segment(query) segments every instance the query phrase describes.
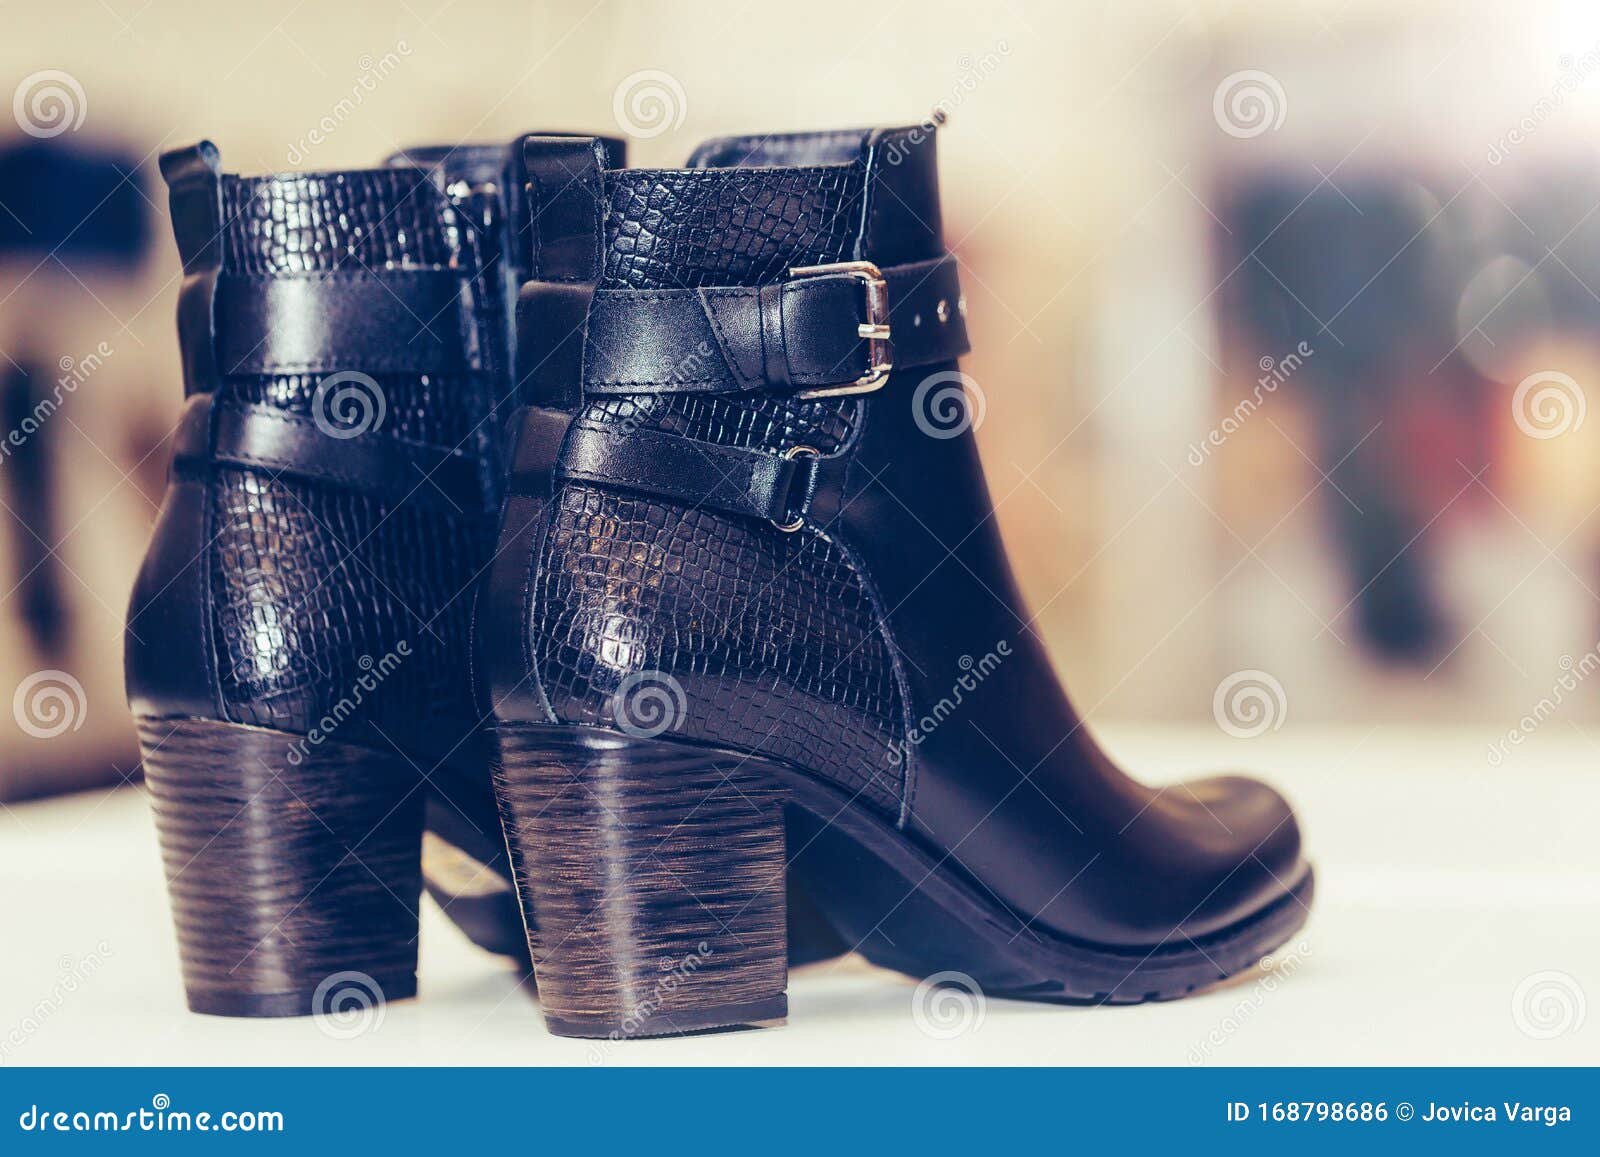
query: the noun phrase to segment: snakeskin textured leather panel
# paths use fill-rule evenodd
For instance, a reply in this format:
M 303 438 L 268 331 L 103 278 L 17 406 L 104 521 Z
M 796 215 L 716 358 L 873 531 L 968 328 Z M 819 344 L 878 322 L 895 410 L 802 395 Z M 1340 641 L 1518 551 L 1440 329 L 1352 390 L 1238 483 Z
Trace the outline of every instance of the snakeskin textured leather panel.
M 415 170 L 394 169 L 344 173 L 223 179 L 224 267 L 232 272 L 262 274 L 321 272 L 356 266 L 376 272 L 388 266 L 426 267 L 451 265 L 454 257 L 443 197 L 424 175 Z
M 347 737 L 397 743 L 408 751 L 433 750 L 442 758 L 473 717 L 467 663 L 472 578 L 488 556 L 493 528 L 489 517 L 457 518 L 414 503 L 387 509 L 369 498 L 323 486 L 233 470 L 217 470 L 211 483 L 215 540 L 212 548 L 213 606 L 219 672 L 231 721 L 303 733 L 329 713 L 351 712 Z M 360 683 L 371 671 L 389 669 L 394 671 L 368 692 Z
M 774 756 L 805 766 L 894 815 L 902 797 L 901 769 L 890 759 L 891 743 L 902 735 L 900 700 L 887 648 L 861 579 L 837 545 L 810 530 L 788 535 L 773 527 L 643 497 L 573 484 L 557 497 L 536 576 L 534 642 L 541 681 L 558 720 L 612 725 L 627 706 L 617 691 L 628 676 L 662 672 L 682 687 L 684 703 L 673 734 Z M 781 279 L 790 267 L 850 258 L 862 217 L 864 169 L 844 165 L 818 169 L 722 169 L 608 174 L 605 284 L 638 288 L 760 284 Z M 859 400 L 659 396 L 612 399 L 587 405 L 584 416 L 777 453 L 800 443 L 831 453 L 847 441 L 859 416 Z
M 605 276 L 608 284 L 637 288 L 756 285 L 782 280 L 792 266 L 841 260 L 849 253 L 859 229 L 864 195 L 864 168 L 852 164 L 824 168 L 627 171 L 608 175 L 607 249 Z
M 493 494 L 486 492 L 484 510 L 455 513 L 434 504 L 393 505 L 317 482 L 233 469 L 217 469 L 211 479 L 211 610 L 222 695 L 229 720 L 300 733 L 346 711 L 339 737 L 400 746 L 418 759 L 443 757 L 475 721 L 467 659 L 473 582 L 493 551 Z M 345 269 L 476 267 L 475 237 L 425 175 L 406 169 L 341 174 L 224 180 L 224 264 L 229 272 L 293 275 Z M 382 431 L 439 447 L 486 451 L 492 385 L 487 374 L 427 375 L 374 374 L 385 403 Z M 271 405 L 301 414 L 311 414 L 316 376 L 227 377 L 218 390 L 220 400 Z M 371 669 L 403 644 L 410 652 L 370 691 Z

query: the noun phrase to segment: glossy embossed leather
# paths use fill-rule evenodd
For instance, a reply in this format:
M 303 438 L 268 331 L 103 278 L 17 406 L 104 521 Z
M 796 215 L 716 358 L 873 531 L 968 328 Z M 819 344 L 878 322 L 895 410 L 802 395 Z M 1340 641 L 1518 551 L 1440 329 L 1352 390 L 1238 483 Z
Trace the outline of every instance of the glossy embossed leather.
M 460 514 L 408 502 L 395 507 L 323 484 L 219 469 L 212 490 L 216 542 L 210 556 L 215 585 L 214 626 L 222 695 L 230 720 L 301 732 L 350 693 L 369 665 L 403 644 L 412 652 L 383 688 L 357 708 L 359 725 L 376 730 L 379 739 L 442 756 L 471 729 L 474 716 L 467 670 L 472 581 L 492 551 L 492 497 Z M 426 173 L 395 169 L 334 176 L 231 180 L 224 183 L 225 269 L 271 274 L 356 268 L 372 271 L 460 266 L 476 259 L 462 241 L 474 239 Z M 484 449 L 491 383 L 477 374 L 416 376 L 383 375 L 387 430 L 445 450 L 466 443 Z M 271 403 L 298 413 L 310 413 L 314 380 L 301 378 L 224 378 L 221 398 Z
M 238 273 L 281 274 L 355 268 L 375 272 L 398 267 L 427 268 L 453 265 L 458 257 L 444 198 L 427 174 L 418 170 L 383 169 L 343 173 L 222 178 L 224 269 Z
M 893 815 L 901 805 L 901 773 L 890 752 L 903 727 L 894 670 L 868 593 L 845 551 L 824 536 L 784 534 L 771 525 L 598 487 L 571 484 L 557 494 L 535 576 L 533 637 L 538 675 L 558 721 L 612 723 L 616 689 L 630 676 L 659 672 L 677 681 L 687 702 L 677 734 L 799 762 Z M 838 164 L 818 169 L 702 169 L 607 173 L 603 286 L 640 289 L 764 284 L 783 279 L 789 267 L 847 260 L 859 242 L 863 214 L 864 169 Z M 860 407 L 853 398 L 802 401 L 790 396 L 737 397 L 668 395 L 610 398 L 585 405 L 585 420 L 677 433 L 700 440 L 779 453 L 798 444 L 832 454 L 850 440 Z
M 194 612 L 209 627 L 216 717 L 298 734 L 337 718 L 341 740 L 398 747 L 420 760 L 443 758 L 471 732 L 476 722 L 467 663 L 473 584 L 492 551 L 498 480 L 488 416 L 498 390 L 489 367 L 450 373 L 376 372 L 354 360 L 346 369 L 370 375 L 383 399 L 380 433 L 479 462 L 480 492 L 462 501 L 386 501 L 351 488 L 271 470 L 216 465 L 193 480 L 204 487 L 208 525 L 203 555 L 206 606 Z M 221 273 L 264 279 L 360 273 L 377 279 L 417 270 L 452 270 L 467 285 L 496 250 L 443 190 L 444 181 L 417 168 L 391 168 L 343 173 L 221 179 Z M 213 386 L 217 406 L 254 405 L 313 418 L 319 374 L 222 374 Z M 482 278 L 475 294 L 483 343 L 505 342 L 494 279 Z M 388 673 L 367 689 L 375 669 Z

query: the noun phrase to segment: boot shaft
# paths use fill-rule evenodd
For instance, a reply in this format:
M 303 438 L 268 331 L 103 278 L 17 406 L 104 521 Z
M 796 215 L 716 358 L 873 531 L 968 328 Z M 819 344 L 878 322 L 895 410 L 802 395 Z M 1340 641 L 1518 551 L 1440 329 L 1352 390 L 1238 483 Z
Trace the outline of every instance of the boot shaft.
M 521 562 L 509 564 L 484 594 L 491 634 L 485 666 L 505 717 L 613 726 L 642 689 L 661 688 L 678 735 L 832 769 L 839 784 L 897 817 L 905 799 L 903 673 L 897 670 L 871 584 L 850 542 L 821 530 L 811 512 L 839 499 L 815 483 L 850 461 L 883 378 L 874 362 L 887 352 L 859 339 L 856 326 L 872 323 L 870 277 L 830 267 L 863 261 L 916 273 L 897 280 L 896 349 L 920 376 L 965 350 L 959 290 L 943 253 L 932 135 L 910 128 L 716 140 L 697 150 L 686 169 L 610 171 L 578 150 L 532 185 L 561 192 L 543 202 L 529 194 L 536 221 L 548 212 L 561 223 L 554 267 L 533 262 L 534 282 L 524 289 L 518 377 L 535 423 L 554 410 L 571 416 L 570 426 L 523 438 L 524 459 L 561 437 L 563 463 L 520 461 L 513 470 L 534 494 L 509 499 L 502 557 L 535 556 L 531 584 Z M 502 639 L 525 639 L 531 663 L 518 652 L 494 656 Z M 641 312 L 681 311 L 640 329 Z M 650 486 L 615 484 L 646 473 Z M 581 318 L 585 342 L 568 341 Z M 759 511 L 753 489 L 774 507 Z
M 185 275 L 178 312 L 187 401 L 176 437 L 168 496 L 134 594 L 126 649 L 130 700 L 139 715 L 189 715 L 306 733 L 334 721 L 348 739 L 426 746 L 430 733 L 458 737 L 474 717 L 465 669 L 473 577 L 490 553 L 499 486 L 492 413 L 507 386 L 510 345 L 506 286 L 519 275 L 502 267 L 508 232 L 495 183 L 402 163 L 372 170 L 251 177 L 224 174 L 214 147 L 206 143 L 162 158 Z M 374 668 L 394 672 L 381 689 L 369 686 Z M 470 158 L 481 170 L 490 157 L 482 150 Z

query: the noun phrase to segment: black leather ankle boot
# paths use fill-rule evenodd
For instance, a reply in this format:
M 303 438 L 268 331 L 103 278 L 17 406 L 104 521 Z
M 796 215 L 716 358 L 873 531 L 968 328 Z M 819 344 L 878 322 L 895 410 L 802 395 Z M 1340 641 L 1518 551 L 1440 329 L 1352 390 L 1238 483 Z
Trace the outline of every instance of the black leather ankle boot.
M 915 976 L 959 970 L 993 993 L 1111 1003 L 1180 996 L 1248 966 L 1302 925 L 1313 886 L 1290 807 L 1269 786 L 1231 775 L 1153 791 L 1122 774 L 1094 744 L 1065 698 L 1011 578 L 971 432 L 959 421 L 957 358 L 968 349 L 956 261 L 943 250 L 932 132 L 919 128 L 711 141 L 680 171 L 613 170 L 596 142 L 530 142 L 531 277 L 518 304 L 521 410 L 498 554 L 477 614 L 477 644 L 497 719 L 498 789 L 522 901 L 539 923 L 533 950 L 546 1020 L 558 1034 L 645 1035 L 768 1021 L 785 1015 L 784 867 L 869 959 Z
M 395 999 L 414 992 L 423 806 L 430 796 L 487 825 L 487 764 L 467 670 L 473 583 L 490 558 L 499 492 L 492 411 L 507 381 L 510 331 L 497 190 L 415 166 L 253 178 L 223 175 L 215 148 L 205 143 L 162 158 L 185 275 L 178 315 L 188 402 L 175 436 L 169 490 L 131 602 L 126 645 L 127 680 L 166 864 L 191 1008 L 230 1015 L 300 1015 L 345 980 Z
M 469 672 L 469 626 L 476 581 L 489 562 L 500 495 L 496 409 L 510 389 L 512 297 L 526 275 L 520 146 L 431 147 L 392 157 L 382 170 L 253 178 L 222 175 L 215 148 L 206 143 L 162 158 L 186 275 L 179 311 L 188 403 L 177 435 L 170 489 L 129 610 L 126 676 L 163 844 L 192 1008 L 238 1015 L 298 1015 L 338 1000 L 329 983 L 377 988 L 389 1000 L 413 992 L 419 845 L 424 885 L 469 937 L 492 951 L 525 954 L 527 941 L 505 854 Z M 825 924 L 797 944 L 808 959 L 844 950 Z M 610 163 L 622 164 L 622 142 L 604 141 Z

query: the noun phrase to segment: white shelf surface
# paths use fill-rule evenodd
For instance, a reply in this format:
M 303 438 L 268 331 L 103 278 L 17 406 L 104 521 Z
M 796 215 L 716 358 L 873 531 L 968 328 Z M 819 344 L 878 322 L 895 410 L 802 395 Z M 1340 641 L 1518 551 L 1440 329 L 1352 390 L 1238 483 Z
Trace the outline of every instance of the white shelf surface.
M 184 1009 L 152 824 L 140 789 L 0 808 L 0 1065 L 440 1064 L 445 1065 L 889 1064 L 1208 1065 L 1361 1064 L 1597 1064 L 1600 1052 L 1600 738 L 1553 718 L 1498 769 L 1486 761 L 1490 732 L 1353 728 L 1289 729 L 1251 740 L 1232 739 L 1213 728 L 1106 727 L 1104 737 L 1115 754 L 1153 783 L 1222 766 L 1265 771 L 1296 801 L 1319 877 L 1314 916 L 1278 959 L 1278 966 L 1186 1000 L 1127 1008 L 1062 1007 L 992 999 L 962 1008 L 964 1032 L 931 1036 L 912 1013 L 915 982 L 851 959 L 798 971 L 790 978 L 790 1020 L 782 1028 L 597 1047 L 549 1035 L 510 967 L 472 947 L 431 904 L 424 915 L 420 998 L 390 1005 L 352 1038 L 332 1035 L 314 1019 L 234 1020 L 191 1015 Z M 64 992 L 63 980 L 89 955 L 100 964 Z

